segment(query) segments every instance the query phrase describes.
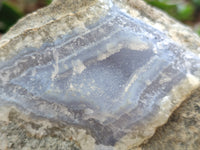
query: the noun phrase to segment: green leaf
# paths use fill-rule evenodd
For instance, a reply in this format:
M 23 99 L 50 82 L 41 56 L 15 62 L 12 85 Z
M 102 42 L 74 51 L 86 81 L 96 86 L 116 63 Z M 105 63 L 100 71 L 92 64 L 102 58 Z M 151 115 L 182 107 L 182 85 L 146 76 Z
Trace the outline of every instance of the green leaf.
M 192 0 L 192 1 L 194 4 L 199 6 L 200 8 L 200 0 Z
M 163 1 L 159 0 L 161 1 L 155 0 L 146 0 L 148 4 L 149 3 L 151 5 L 161 9 L 166 12 L 172 16 L 175 16 L 177 10 L 177 6 L 174 4 L 168 4 L 168 1 L 166 0 L 161 0 Z
M 53 0 L 46 0 L 46 5 L 49 5 L 52 1 Z
M 2 5 L 0 11 L 0 22 L 2 25 L 0 27 L 0 32 L 4 32 L 3 33 L 7 31 L 11 26 L 17 22 L 17 20 L 23 16 L 23 13 L 19 11 L 17 7 L 14 6 L 10 3 L 5 1 L 1 3 L 3 4 Z
M 146 0 L 147 3 L 151 4 L 151 5 L 161 9 L 166 12 L 170 15 L 181 21 L 192 20 L 195 12 L 196 10 L 195 6 L 189 3 L 173 4 L 171 0 Z M 195 0 L 198 1 L 200 2 L 200 0 Z
M 182 21 L 191 20 L 192 20 L 194 15 L 195 9 L 195 7 L 191 4 L 187 3 L 189 4 L 180 5 L 176 7 L 179 8 L 177 10 L 177 14 L 176 18 Z

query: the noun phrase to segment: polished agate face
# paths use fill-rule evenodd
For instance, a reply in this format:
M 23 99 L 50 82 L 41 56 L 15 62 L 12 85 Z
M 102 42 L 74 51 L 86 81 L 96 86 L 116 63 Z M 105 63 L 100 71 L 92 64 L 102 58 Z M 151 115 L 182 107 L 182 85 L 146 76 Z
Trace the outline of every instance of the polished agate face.
M 161 112 L 165 112 L 165 107 L 162 100 L 172 91 L 174 86 L 178 85 L 182 80 L 187 78 L 188 75 L 193 76 L 197 70 L 200 60 L 193 54 L 183 50 L 162 33 L 152 27 L 121 12 L 121 11 L 113 7 L 108 15 L 103 17 L 98 22 L 88 25 L 86 32 L 80 33 L 76 28 L 71 32 L 50 43 L 46 43 L 40 48 L 29 47 L 20 51 L 18 54 L 10 59 L 0 63 L 0 98 L 3 103 L 9 103 L 14 104 L 27 112 L 30 112 L 37 116 L 44 117 L 57 121 L 61 121 L 67 124 L 84 128 L 95 138 L 97 144 L 114 145 L 122 137 L 132 131 L 140 132 L 155 120 L 160 120 L 156 116 Z

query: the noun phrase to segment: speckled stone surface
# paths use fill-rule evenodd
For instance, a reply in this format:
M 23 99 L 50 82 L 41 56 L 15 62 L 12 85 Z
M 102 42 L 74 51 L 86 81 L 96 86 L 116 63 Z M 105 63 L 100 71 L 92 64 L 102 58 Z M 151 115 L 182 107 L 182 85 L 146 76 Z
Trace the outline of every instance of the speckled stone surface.
M 180 107 L 175 111 L 164 126 L 158 128 L 155 134 L 147 143 L 142 145 L 141 148 L 143 150 L 162 150 L 160 149 L 167 150 L 173 150 L 171 149 L 180 150 L 195 150 L 199 149 L 200 145 L 200 93 L 200 89 L 197 89 L 186 101 L 182 103 Z
M 188 28 L 169 18 L 163 13 L 153 9 L 142 1 L 123 1 L 117 0 L 113 1 L 95 0 L 73 1 L 56 0 L 48 7 L 40 10 L 22 19 L 0 40 L 0 104 L 1 126 L 0 131 L 1 149 L 51 149 L 118 150 L 133 149 L 149 139 L 154 133 L 157 127 L 163 125 L 171 114 L 199 85 L 200 60 L 198 56 L 199 38 Z M 156 143 L 173 140 L 169 133 L 173 133 L 167 125 L 163 127 L 166 132 L 159 128 L 153 139 L 138 149 L 165 149 Z M 159 141 L 159 134 L 168 135 Z M 181 130 L 190 126 L 184 122 Z M 194 134 L 184 134 L 187 139 Z M 179 148 L 173 142 L 170 147 Z M 183 144 L 183 149 L 187 146 Z

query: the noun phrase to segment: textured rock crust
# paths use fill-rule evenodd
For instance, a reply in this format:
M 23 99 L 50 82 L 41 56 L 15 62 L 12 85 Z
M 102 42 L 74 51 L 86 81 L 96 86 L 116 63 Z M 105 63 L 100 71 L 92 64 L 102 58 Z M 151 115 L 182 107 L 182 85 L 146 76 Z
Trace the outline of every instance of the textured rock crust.
M 200 40 L 199 36 L 195 33 L 193 31 L 190 27 L 184 25 L 168 16 L 167 14 L 161 11 L 146 4 L 144 1 L 140 0 L 124 0 L 130 5 L 126 7 L 128 11 L 132 16 L 144 21 L 145 22 L 150 24 L 154 27 L 162 31 L 170 37 L 179 44 L 184 46 L 195 53 L 199 55 L 200 51 Z
M 54 0 L 52 4 L 48 7 L 29 15 L 21 20 L 4 36 L 0 42 L 0 60 L 4 60 L 9 58 L 19 52 L 20 49 L 33 46 L 39 48 L 45 42 L 51 42 L 63 35 L 67 31 L 75 27 L 79 28 L 79 32 L 85 31 L 85 25 L 81 22 L 94 22 L 100 18 L 97 17 L 106 14 L 106 9 L 101 9 L 101 7 L 105 7 L 105 1 L 100 1 L 90 0 L 78 1 L 75 3 L 69 0 L 67 5 L 65 0 Z M 72 149 L 77 149 L 90 150 L 97 149 L 108 150 L 113 148 L 111 147 L 100 145 L 96 147 L 95 141 L 88 131 L 75 126 L 71 127 L 62 122 L 59 124 L 55 123 L 55 119 L 50 121 L 43 118 L 35 118 L 27 112 L 27 114 L 22 113 L 17 107 L 4 106 L 0 108 L 0 144 L 0 149 Z M 158 129 L 155 135 L 148 141 L 138 149 L 195 149 L 199 146 L 200 132 L 198 128 L 199 126 L 199 97 L 198 90 L 193 96 L 184 103 L 181 106 L 178 110 L 176 110 L 166 125 Z M 145 22 L 162 31 L 179 44 L 199 55 L 200 49 L 200 38 L 189 28 L 172 19 L 162 12 L 147 5 L 141 0 L 129 0 L 121 2 L 116 0 L 118 4 L 125 8 L 124 10 L 136 18 Z M 117 149 L 125 149 L 124 143 L 128 144 L 129 140 L 132 135 L 128 135 L 121 140 L 122 144 L 118 143 Z M 180 101 L 175 101 L 178 99 L 185 99 L 186 95 L 178 95 L 172 93 L 175 104 L 179 107 Z M 192 86 L 190 87 L 195 89 L 196 79 L 191 78 L 190 82 Z M 89 6 L 96 2 L 100 4 L 95 6 L 95 11 L 89 9 Z M 149 138 L 154 132 L 154 128 L 151 133 L 145 133 Z M 84 71 L 84 65 L 81 70 L 77 68 L 77 73 Z M 97 12 L 92 17 L 86 15 Z M 183 85 L 186 84 L 190 85 L 187 81 L 183 81 Z M 177 86 L 177 91 L 184 90 Z M 55 13 L 58 9 L 59 6 L 60 13 Z M 62 26 L 57 26 L 57 24 L 65 24 Z M 168 116 L 162 120 L 165 122 Z M 43 37 L 48 37 L 48 39 L 44 39 Z M 136 142 L 130 140 L 130 143 Z M 109 1 L 107 1 L 107 5 L 109 5 Z M 162 104 L 167 106 L 167 103 Z M 76 9 L 82 7 L 83 9 Z M 19 41 L 25 41 L 23 43 Z M 182 138 L 176 138 L 180 136 Z M 69 8 L 64 7 L 69 6 Z
M 80 150 L 84 149 L 91 150 L 95 149 L 94 144 L 94 140 L 91 136 L 87 134 L 85 130 L 68 126 L 65 124 L 59 124 L 52 121 L 47 120 L 43 118 L 33 118 L 35 117 L 28 118 L 32 115 L 28 115 L 29 117 L 25 114 L 21 114 L 15 107 L 6 107 L 0 108 L 0 113 L 4 115 L 1 116 L 0 127 L 0 150 L 17 150 L 36 149 L 40 149 L 44 150 L 48 149 L 57 150 L 57 149 L 62 150 L 70 149 L 71 150 Z
M 178 150 L 195 150 L 199 149 L 200 145 L 200 93 L 199 95 L 200 89 L 197 89 L 186 101 L 182 103 L 180 107 L 174 112 L 165 125 L 157 129 L 157 130 L 154 136 L 145 144 L 141 145 L 140 149 L 143 150 L 162 150 L 160 149 L 167 150 L 173 150 L 171 149 Z

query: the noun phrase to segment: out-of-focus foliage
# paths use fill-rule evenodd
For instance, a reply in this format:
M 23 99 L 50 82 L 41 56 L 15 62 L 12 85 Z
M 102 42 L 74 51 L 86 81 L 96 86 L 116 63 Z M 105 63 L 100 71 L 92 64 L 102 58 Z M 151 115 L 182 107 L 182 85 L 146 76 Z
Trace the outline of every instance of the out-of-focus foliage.
M 199 6 L 200 6 L 200 0 L 192 0 L 193 3 Z
M 13 25 L 17 20 L 23 16 L 23 14 L 18 8 L 11 4 L 12 3 L 7 2 L 3 1 L 5 2 L 2 2 L 0 11 L 0 32 L 4 32 L 9 29 L 9 27 Z
M 163 10 L 173 17 L 180 21 L 189 25 L 193 26 L 200 21 L 200 0 L 144 0 L 151 5 Z M 200 26 L 197 30 L 197 34 L 198 32 L 200 36 Z
M 181 21 L 192 20 L 193 20 L 194 15 L 196 7 L 193 3 L 187 3 L 189 2 L 185 3 L 187 2 L 184 3 L 183 1 L 178 3 L 177 1 L 171 0 L 147 0 L 145 1 L 152 5 L 161 9 L 168 13 L 170 15 Z M 199 0 L 195 0 L 197 1 Z
M 26 14 L 36 10 L 37 9 L 45 6 L 51 3 L 52 0 L 4 0 L 0 0 L 0 33 L 5 33 L 11 26 L 17 22 L 18 19 L 22 17 Z

